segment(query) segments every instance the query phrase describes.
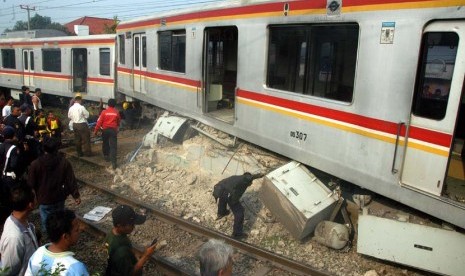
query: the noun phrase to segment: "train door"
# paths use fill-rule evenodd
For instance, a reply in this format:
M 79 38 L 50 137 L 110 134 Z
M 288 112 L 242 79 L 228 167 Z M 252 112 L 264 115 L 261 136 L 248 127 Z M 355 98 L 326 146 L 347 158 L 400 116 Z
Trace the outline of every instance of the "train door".
M 146 34 L 134 34 L 133 39 L 133 46 L 134 68 L 133 72 L 134 92 L 146 93 L 146 83 L 147 61 L 147 51 Z
M 410 121 L 406 137 L 404 161 L 401 176 L 401 184 L 433 195 L 445 197 L 456 200 L 458 196 L 450 194 L 454 187 L 464 187 L 463 179 L 452 179 L 448 173 L 453 160 L 457 158 L 453 153 L 454 141 L 456 137 L 456 126 L 465 122 L 458 116 L 462 97 L 465 69 L 465 21 L 435 22 L 426 27 L 423 34 L 417 79 Z
M 28 49 L 30 50 L 23 50 L 23 81 L 24 85 L 29 86 L 34 86 L 34 53 L 32 49 Z
M 238 31 L 236 27 L 232 26 L 226 27 L 214 27 L 205 29 L 205 35 L 203 75 L 203 81 L 204 85 L 203 90 L 204 108 L 204 112 L 218 119 L 233 124 L 235 115 L 234 109 L 235 103 L 235 94 L 237 83 L 237 69 Z
M 87 92 L 88 63 L 87 60 L 87 48 L 72 48 L 72 82 L 73 92 Z

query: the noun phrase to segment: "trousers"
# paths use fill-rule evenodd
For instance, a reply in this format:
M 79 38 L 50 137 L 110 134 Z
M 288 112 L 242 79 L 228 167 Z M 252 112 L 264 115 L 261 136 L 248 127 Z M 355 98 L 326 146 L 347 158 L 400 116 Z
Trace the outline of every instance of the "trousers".
M 112 164 L 113 168 L 116 168 L 117 160 L 117 133 L 115 129 L 111 128 L 105 128 L 107 129 L 103 129 L 102 134 L 102 150 L 104 157 L 109 156 L 110 160 Z
M 231 201 L 227 193 L 223 193 L 219 198 L 218 203 L 218 214 L 219 216 L 223 215 L 227 213 L 227 209 L 226 206 L 228 205 L 234 216 L 233 232 L 232 234 L 233 236 L 240 235 L 243 233 L 244 214 L 244 209 L 240 201 L 234 202 Z

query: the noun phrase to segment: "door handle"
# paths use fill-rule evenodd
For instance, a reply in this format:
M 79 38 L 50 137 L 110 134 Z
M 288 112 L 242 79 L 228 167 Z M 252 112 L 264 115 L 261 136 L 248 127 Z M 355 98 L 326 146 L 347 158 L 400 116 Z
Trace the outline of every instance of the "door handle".
M 395 174 L 399 171 L 396 168 L 395 170 L 396 159 L 398 146 L 400 138 L 401 130 L 402 130 L 402 126 L 405 125 L 405 122 L 399 122 L 397 128 L 397 132 L 395 146 L 393 159 L 391 171 L 394 175 Z

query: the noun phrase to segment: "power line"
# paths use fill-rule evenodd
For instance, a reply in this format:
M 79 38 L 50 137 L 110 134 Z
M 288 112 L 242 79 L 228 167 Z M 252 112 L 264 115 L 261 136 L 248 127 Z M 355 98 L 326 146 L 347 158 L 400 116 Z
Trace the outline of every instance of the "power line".
M 183 0 L 172 0 L 169 2 L 162 0 L 134 2 L 130 4 L 121 4 L 90 6 L 81 6 L 85 4 L 108 1 L 106 0 L 96 0 L 92 1 L 87 1 L 79 3 L 67 4 L 56 6 L 35 6 L 37 12 L 53 10 L 63 10 L 63 12 L 72 9 L 79 5 L 79 13 L 84 9 L 92 9 L 93 11 L 98 10 L 105 9 L 105 11 L 96 11 L 95 13 L 75 16 L 56 17 L 51 19 L 54 21 L 63 21 L 63 19 L 75 19 L 81 16 L 110 17 L 116 16 L 120 19 L 130 19 L 134 17 L 146 16 L 158 12 L 163 12 L 169 10 L 183 9 L 192 6 L 212 3 L 227 2 L 236 2 L 233 0 L 200 0 L 202 1 L 194 0 L 189 1 Z M 44 0 L 35 2 L 34 4 L 39 4 L 58 0 Z M 7 22 L 0 20 L 0 24 L 12 24 L 11 19 Z M 13 12 L 8 14 L 1 14 L 4 15 L 14 15 L 14 9 Z
M 23 9 L 27 10 L 28 20 L 28 30 L 30 30 L 30 13 L 31 9 L 33 11 L 35 11 L 35 7 L 31 7 L 28 5 L 20 5 L 20 8 Z

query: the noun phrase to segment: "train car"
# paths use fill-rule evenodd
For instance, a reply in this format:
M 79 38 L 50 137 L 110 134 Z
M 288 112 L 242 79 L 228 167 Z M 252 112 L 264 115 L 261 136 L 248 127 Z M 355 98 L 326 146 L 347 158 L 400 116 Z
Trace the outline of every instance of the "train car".
M 37 87 L 41 88 L 44 93 L 64 97 L 72 97 L 76 92 L 80 92 L 88 100 L 97 101 L 101 98 L 105 100 L 114 97 L 114 80 L 115 70 L 114 66 L 115 54 L 115 35 L 92 35 L 90 36 L 76 36 L 41 38 L 22 38 L 0 39 L 0 53 L 1 57 L 0 70 L 0 87 L 8 94 L 15 95 L 20 92 L 21 86 L 26 85 L 33 91 Z
M 117 90 L 127 95 L 195 119 L 236 136 L 400 202 L 464 229 L 465 207 L 463 164 L 460 154 L 463 143 L 464 117 L 461 113 L 465 70 L 465 11 L 462 0 L 394 0 L 298 1 L 250 1 L 223 3 L 180 12 L 173 12 L 122 22 L 117 29 Z

